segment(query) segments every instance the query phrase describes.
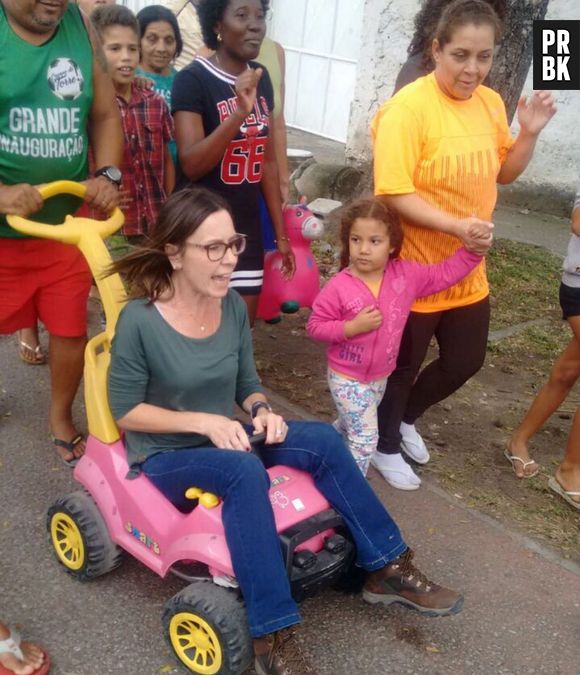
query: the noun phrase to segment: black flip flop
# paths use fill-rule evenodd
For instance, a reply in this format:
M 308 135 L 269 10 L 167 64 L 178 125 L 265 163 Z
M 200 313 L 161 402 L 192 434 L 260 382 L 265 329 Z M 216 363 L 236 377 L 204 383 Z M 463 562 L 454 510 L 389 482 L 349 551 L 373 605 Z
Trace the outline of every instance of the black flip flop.
M 82 434 L 78 434 L 69 442 L 57 438 L 51 435 L 51 439 L 54 445 L 65 449 L 74 454 L 74 450 L 77 445 L 84 440 L 85 440 Z M 75 467 L 78 462 L 80 458 L 78 457 L 74 457 L 68 460 L 64 459 L 59 453 L 57 453 L 58 457 L 64 464 L 70 468 Z

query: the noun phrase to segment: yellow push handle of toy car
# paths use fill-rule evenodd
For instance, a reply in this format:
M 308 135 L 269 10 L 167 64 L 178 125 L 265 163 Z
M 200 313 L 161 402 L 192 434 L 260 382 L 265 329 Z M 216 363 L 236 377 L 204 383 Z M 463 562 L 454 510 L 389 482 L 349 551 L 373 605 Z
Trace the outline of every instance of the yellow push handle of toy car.
M 64 223 L 56 226 L 33 221 L 20 216 L 10 215 L 6 217 L 10 226 L 22 233 L 32 237 L 51 239 L 78 246 L 82 231 L 77 221 L 89 220 L 82 218 L 77 218 L 71 215 L 66 216 Z M 84 199 L 86 192 L 86 186 L 76 182 L 63 180 L 46 184 L 38 188 L 43 200 L 62 194 L 70 194 Z M 109 218 L 103 221 L 91 220 L 93 230 L 103 239 L 109 236 L 119 229 L 124 224 L 124 216 L 119 208 L 115 208 Z
M 49 239 L 72 245 L 78 246 L 86 259 L 99 290 L 106 318 L 106 332 L 111 340 L 118 316 L 126 300 L 125 290 L 119 275 L 112 275 L 103 279 L 103 273 L 111 263 L 111 256 L 102 240 L 117 231 L 124 224 L 124 216 L 120 209 L 115 208 L 108 220 L 101 221 L 89 218 L 66 215 L 64 223 L 57 225 L 45 224 L 14 215 L 8 215 L 7 220 L 10 226 L 16 230 L 29 236 Z M 72 181 L 56 181 L 37 188 L 44 200 L 60 194 L 70 194 L 83 199 L 86 193 L 86 186 Z

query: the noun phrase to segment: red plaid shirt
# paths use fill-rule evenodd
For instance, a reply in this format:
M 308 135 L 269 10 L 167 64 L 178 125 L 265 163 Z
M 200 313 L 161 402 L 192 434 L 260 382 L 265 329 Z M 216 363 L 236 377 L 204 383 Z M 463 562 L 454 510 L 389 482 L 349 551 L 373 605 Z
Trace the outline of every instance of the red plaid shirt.
M 125 141 L 122 167 L 122 188 L 124 192 L 121 207 L 125 216 L 125 223 L 121 231 L 126 235 L 146 235 L 157 216 L 159 210 L 167 196 L 165 192 L 166 152 L 167 145 L 174 137 L 173 122 L 170 112 L 163 98 L 152 91 L 139 88 L 133 84 L 131 100 L 128 104 L 122 96 L 116 96 L 121 115 Z

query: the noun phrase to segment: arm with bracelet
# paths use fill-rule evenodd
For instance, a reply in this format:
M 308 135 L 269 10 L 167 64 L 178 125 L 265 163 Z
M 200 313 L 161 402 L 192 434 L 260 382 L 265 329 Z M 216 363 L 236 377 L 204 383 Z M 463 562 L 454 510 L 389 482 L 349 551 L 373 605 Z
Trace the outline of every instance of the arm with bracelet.
M 265 444 L 281 443 L 286 437 L 288 427 L 282 416 L 275 413 L 261 392 L 249 396 L 243 403 L 243 409 L 250 414 L 255 434 L 263 432 L 266 433 Z

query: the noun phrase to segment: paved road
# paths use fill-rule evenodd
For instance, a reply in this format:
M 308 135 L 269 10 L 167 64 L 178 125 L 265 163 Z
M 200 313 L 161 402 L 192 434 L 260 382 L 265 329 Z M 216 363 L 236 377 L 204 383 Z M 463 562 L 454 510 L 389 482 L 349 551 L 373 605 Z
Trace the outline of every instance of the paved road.
M 505 674 L 536 673 L 577 675 L 580 658 L 578 639 L 580 624 L 580 572 L 531 549 L 529 543 L 462 505 L 461 500 L 430 487 L 408 494 L 390 489 L 373 474 L 371 482 L 399 522 L 409 542 L 416 548 L 420 567 L 438 581 L 463 589 L 467 606 L 461 615 L 447 619 L 426 619 L 401 608 L 379 609 L 365 605 L 359 597 L 342 596 L 329 591 L 303 605 L 305 648 L 315 657 L 322 675 L 402 673 Z M 162 580 L 130 558 L 112 574 L 83 585 L 68 577 L 54 561 L 45 535 L 45 511 L 53 499 L 76 489 L 69 470 L 56 460 L 47 439 L 45 410 L 48 386 L 48 368 L 27 366 L 17 361 L 14 338 L 0 338 L 0 615 L 26 626 L 26 633 L 47 644 L 54 659 L 54 675 L 145 675 L 180 672 L 162 638 L 159 622 L 164 602 L 182 586 L 177 578 Z M 286 410 L 286 402 L 275 399 L 278 409 Z M 79 404 L 77 415 L 82 425 L 83 411 Z

